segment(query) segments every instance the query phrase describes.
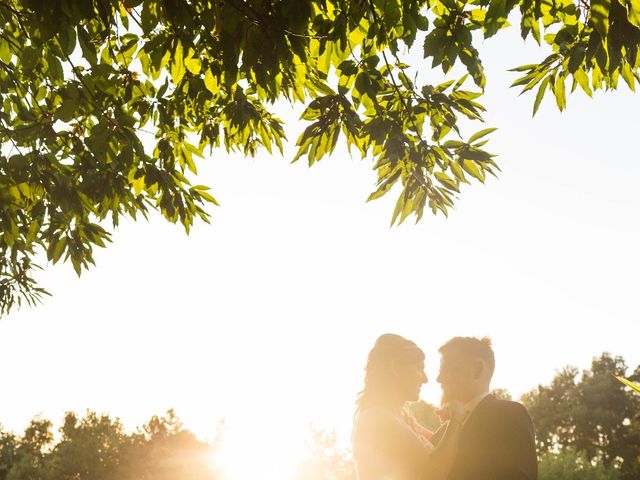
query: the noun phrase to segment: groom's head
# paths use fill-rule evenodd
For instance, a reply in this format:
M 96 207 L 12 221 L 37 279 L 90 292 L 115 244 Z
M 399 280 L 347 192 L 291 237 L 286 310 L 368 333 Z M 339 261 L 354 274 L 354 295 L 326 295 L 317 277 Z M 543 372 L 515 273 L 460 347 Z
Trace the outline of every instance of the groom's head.
M 441 355 L 440 370 L 437 381 L 441 384 L 444 401 L 458 400 L 465 403 L 484 392 L 488 391 L 495 366 L 495 359 L 490 338 L 460 337 L 454 337 L 438 349 Z

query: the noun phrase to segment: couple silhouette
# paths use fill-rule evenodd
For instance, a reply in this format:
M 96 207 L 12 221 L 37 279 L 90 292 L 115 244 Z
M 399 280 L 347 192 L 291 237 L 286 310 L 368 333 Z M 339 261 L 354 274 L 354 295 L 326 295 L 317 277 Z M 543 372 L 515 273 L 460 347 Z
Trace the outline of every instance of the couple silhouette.
M 527 410 L 519 403 L 500 399 L 489 393 L 496 360 L 489 338 L 455 337 L 440 347 L 440 368 L 437 380 L 442 389 L 442 405 L 438 413 L 443 423 L 437 431 L 432 432 L 421 426 L 405 408 L 407 402 L 418 401 L 421 387 L 428 381 L 425 371 L 425 354 L 415 343 L 396 334 L 384 334 L 378 338 L 368 356 L 365 372 L 364 388 L 358 396 L 352 436 L 353 449 L 358 480 L 537 480 L 537 460 L 533 425 Z

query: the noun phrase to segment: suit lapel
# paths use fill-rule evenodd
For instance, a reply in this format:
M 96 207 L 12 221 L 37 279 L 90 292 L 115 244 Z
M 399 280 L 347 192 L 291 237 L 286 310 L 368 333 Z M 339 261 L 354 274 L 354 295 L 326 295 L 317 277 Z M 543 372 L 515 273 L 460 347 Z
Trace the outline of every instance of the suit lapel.
M 477 404 L 475 408 L 469 413 L 464 423 L 463 430 L 469 427 L 469 423 L 472 428 L 474 424 L 482 421 L 485 416 L 486 411 L 490 408 L 492 404 L 496 399 L 496 397 L 490 394 L 489 394 Z

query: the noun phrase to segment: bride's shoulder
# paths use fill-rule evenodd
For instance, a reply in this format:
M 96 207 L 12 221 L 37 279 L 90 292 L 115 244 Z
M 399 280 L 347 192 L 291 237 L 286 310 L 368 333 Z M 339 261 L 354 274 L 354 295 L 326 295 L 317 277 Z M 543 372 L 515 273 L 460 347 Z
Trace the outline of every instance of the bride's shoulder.
M 357 411 L 354 419 L 354 423 L 353 427 L 355 432 L 364 432 L 372 430 L 378 430 L 381 428 L 387 428 L 398 424 L 399 419 L 386 409 L 377 407 L 371 407 Z
M 376 421 L 381 419 L 390 420 L 396 417 L 387 409 L 380 407 L 367 407 L 367 408 L 358 410 L 355 416 L 355 422 L 365 422 Z

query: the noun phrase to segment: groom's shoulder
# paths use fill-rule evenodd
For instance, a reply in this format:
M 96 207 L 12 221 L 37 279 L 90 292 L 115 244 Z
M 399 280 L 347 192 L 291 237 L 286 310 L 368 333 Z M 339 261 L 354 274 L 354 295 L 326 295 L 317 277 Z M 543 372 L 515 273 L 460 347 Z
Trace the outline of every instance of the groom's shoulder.
M 493 411 L 502 415 L 508 415 L 514 417 L 529 417 L 529 414 L 525 406 L 519 402 L 499 398 L 493 395 L 487 397 L 486 404 L 489 410 Z

